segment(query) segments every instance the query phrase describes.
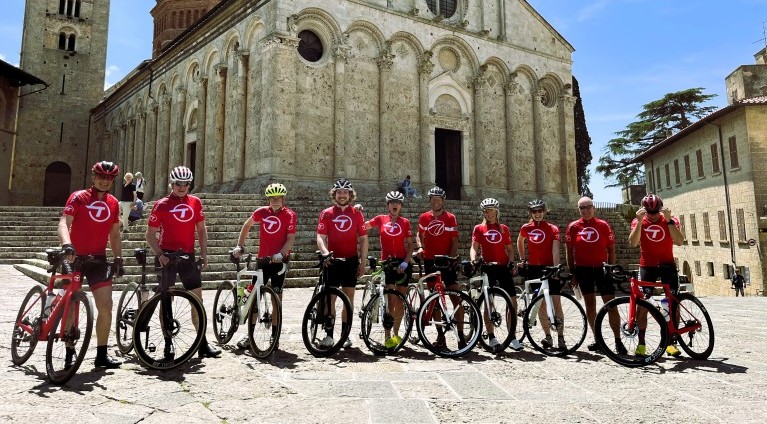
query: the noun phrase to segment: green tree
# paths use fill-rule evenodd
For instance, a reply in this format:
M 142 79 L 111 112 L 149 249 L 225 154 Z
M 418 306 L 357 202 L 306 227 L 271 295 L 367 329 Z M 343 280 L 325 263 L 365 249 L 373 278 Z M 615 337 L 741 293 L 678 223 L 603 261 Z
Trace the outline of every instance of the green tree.
M 663 140 L 670 135 L 687 127 L 693 123 L 693 119 L 698 120 L 718 109 L 714 106 L 702 106 L 702 104 L 714 98 L 717 94 L 703 94 L 704 89 L 699 87 L 672 93 L 668 93 L 662 98 L 646 104 L 642 107 L 642 112 L 637 115 L 638 120 L 629 124 L 624 130 L 615 133 L 618 137 L 608 141 L 604 149 L 605 153 L 600 159 L 596 171 L 615 182 L 607 187 L 624 187 L 642 181 L 644 176 L 640 163 L 635 162 L 634 158 L 649 148 Z
M 577 79 L 573 76 L 572 80 L 573 86 L 573 95 L 576 99 L 574 110 L 575 140 L 576 166 L 577 176 L 578 192 L 582 194 L 590 192 L 588 185 L 590 181 L 590 174 L 588 168 L 592 160 L 591 146 L 592 142 L 587 129 L 584 111 L 578 83 Z

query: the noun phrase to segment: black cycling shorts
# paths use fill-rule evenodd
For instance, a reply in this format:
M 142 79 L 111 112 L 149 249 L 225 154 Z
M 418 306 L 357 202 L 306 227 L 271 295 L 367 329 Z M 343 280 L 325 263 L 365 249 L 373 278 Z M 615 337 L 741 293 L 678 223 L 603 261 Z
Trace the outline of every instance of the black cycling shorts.
M 512 274 L 508 266 L 502 265 L 484 265 L 482 268 L 483 272 L 488 276 L 490 287 L 494 287 L 498 286 L 507 292 L 510 297 L 516 297 L 516 292 L 514 288 L 514 283 Z
M 174 287 L 176 280 L 177 273 L 185 289 L 190 290 L 201 288 L 201 271 L 195 261 L 194 253 L 189 253 L 189 259 L 178 259 L 175 263 L 171 261 L 164 267 L 160 267 L 159 258 L 155 256 L 155 269 L 159 270 L 158 274 L 160 278 L 160 283 L 164 282 L 167 288 Z M 167 253 L 174 253 L 172 252 L 164 252 Z
M 279 295 L 283 290 L 284 282 L 287 271 L 287 266 L 285 272 L 281 275 L 277 274 L 282 270 L 283 263 L 267 263 L 259 266 L 263 273 L 264 280 L 263 284 L 266 285 L 271 281 L 271 286 L 274 292 Z M 255 284 L 258 277 L 254 275 L 251 280 Z
M 356 287 L 357 279 L 357 273 L 360 263 L 359 258 L 355 256 L 344 260 L 332 260 L 327 270 L 327 276 L 328 278 L 327 285 L 331 287 L 340 287 L 351 288 Z
M 615 294 L 615 287 L 611 279 L 605 275 L 604 267 L 582 267 L 576 266 L 573 273 L 583 294 L 594 294 L 597 289 L 602 296 Z
M 455 268 L 451 266 L 447 268 L 442 267 L 438 268 L 435 265 L 435 259 L 424 259 L 425 272 L 428 274 L 438 271 L 441 271 L 441 275 L 444 286 L 448 286 L 457 283 L 457 272 Z
M 399 265 L 405 260 L 402 258 L 389 258 L 384 263 L 384 267 L 385 280 L 387 285 L 393 284 L 401 286 L 407 286 L 411 279 L 413 271 L 412 264 L 409 263 L 403 274 L 398 272 Z
M 527 273 L 526 280 L 541 279 L 543 275 L 546 266 L 542 265 L 527 265 Z M 556 279 L 548 279 L 550 294 L 559 294 L 562 288 L 562 284 L 560 280 Z M 535 289 L 538 290 L 538 288 Z
M 111 280 L 109 265 L 106 260 L 106 256 L 94 256 L 94 260 L 86 262 L 81 265 L 81 273 L 92 291 L 112 285 L 112 278 Z
M 662 264 L 657 267 L 640 267 L 639 272 L 639 280 L 649 282 L 656 282 L 659 278 L 663 284 L 669 284 L 671 292 L 675 295 L 677 294 L 679 286 L 679 281 L 676 265 L 672 263 L 673 264 Z M 652 287 L 643 287 L 642 289 L 646 296 L 650 296 L 653 294 L 654 288 Z

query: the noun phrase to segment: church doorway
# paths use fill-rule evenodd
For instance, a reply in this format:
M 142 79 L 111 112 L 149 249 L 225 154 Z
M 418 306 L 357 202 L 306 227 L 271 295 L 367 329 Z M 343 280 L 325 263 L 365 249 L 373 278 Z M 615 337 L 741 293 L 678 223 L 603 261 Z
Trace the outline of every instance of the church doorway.
M 64 206 L 70 193 L 71 175 L 71 168 L 65 162 L 53 162 L 46 167 L 44 183 L 44 189 L 43 206 Z
M 186 163 L 188 164 L 188 168 L 192 171 L 193 175 L 196 175 L 196 143 L 192 142 L 187 144 L 187 157 Z M 190 192 L 194 187 L 194 180 L 191 185 Z
M 462 133 L 459 131 L 435 128 L 435 168 L 436 184 L 445 190 L 447 199 L 456 200 L 460 200 L 461 196 L 462 170 L 461 143 Z

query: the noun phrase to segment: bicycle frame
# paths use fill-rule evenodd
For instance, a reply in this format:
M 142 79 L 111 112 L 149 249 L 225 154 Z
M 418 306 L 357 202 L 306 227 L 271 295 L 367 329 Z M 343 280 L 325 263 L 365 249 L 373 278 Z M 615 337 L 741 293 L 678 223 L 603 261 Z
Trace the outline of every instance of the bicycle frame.
M 687 325 L 681 328 L 675 327 L 678 320 L 677 307 L 680 307 L 689 312 L 677 299 L 671 291 L 669 284 L 643 281 L 634 276 L 632 271 L 630 279 L 630 294 L 629 313 L 628 320 L 629 330 L 632 330 L 636 322 L 637 306 L 637 299 L 641 299 L 645 298 L 645 293 L 640 289 L 643 287 L 650 287 L 654 288 L 659 287 L 663 289 L 665 298 L 667 299 L 669 307 L 669 318 L 666 322 L 669 336 L 674 336 L 700 330 L 702 327 L 699 321 L 691 325 Z
M 525 290 L 528 291 L 530 286 L 539 281 L 541 285 L 537 291 L 537 293 L 541 293 L 544 297 L 546 305 L 546 310 L 550 323 L 554 323 L 556 319 L 553 302 L 551 297 L 549 281 L 554 275 L 557 275 L 561 281 L 567 279 L 562 276 L 564 270 L 561 264 L 556 266 L 550 266 L 545 268 L 543 276 L 539 279 L 526 280 L 525 284 L 526 286 Z M 537 320 L 538 310 L 534 310 L 531 315 L 533 318 L 530 325 L 537 325 Z
M 248 318 L 248 312 L 254 300 L 260 305 L 261 299 L 261 289 L 264 285 L 263 269 L 259 265 L 258 258 L 255 263 L 255 269 L 249 270 L 252 258 L 252 254 L 248 254 L 245 263 L 245 267 L 240 268 L 240 261 L 236 261 L 237 271 L 237 281 L 234 288 L 236 292 L 240 286 L 242 277 L 249 277 L 256 276 L 256 282 L 251 292 L 241 299 L 237 296 L 237 303 L 241 304 L 238 308 L 238 319 L 239 325 L 244 325 Z M 286 264 L 282 262 L 282 268 L 278 273 L 279 276 L 286 272 Z M 259 309 L 259 314 L 266 314 L 267 311 Z M 268 257 L 261 260 L 267 264 Z M 264 315 L 259 315 L 260 319 Z

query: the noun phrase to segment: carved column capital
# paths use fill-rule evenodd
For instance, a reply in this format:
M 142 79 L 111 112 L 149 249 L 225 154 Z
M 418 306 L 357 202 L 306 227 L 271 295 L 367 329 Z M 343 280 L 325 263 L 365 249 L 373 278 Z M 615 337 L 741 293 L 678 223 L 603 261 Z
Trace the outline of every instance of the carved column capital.
M 351 55 L 351 46 L 344 44 L 339 44 L 334 48 L 333 55 L 336 62 L 346 63 Z
M 433 70 L 435 65 L 431 61 L 433 56 L 433 52 L 427 50 L 423 53 L 419 59 L 418 66 L 418 70 L 420 74 L 425 75 L 430 75 Z

